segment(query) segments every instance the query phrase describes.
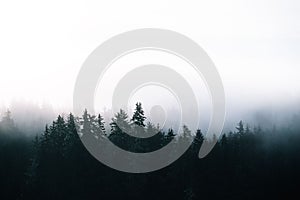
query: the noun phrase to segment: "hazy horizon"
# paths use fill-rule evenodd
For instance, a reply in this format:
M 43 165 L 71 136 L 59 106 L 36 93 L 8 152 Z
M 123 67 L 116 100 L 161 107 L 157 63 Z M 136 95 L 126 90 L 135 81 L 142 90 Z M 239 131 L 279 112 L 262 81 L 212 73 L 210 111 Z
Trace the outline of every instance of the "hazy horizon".
M 184 4 L 174 1 L 155 1 L 151 3 L 142 3 L 135 0 L 131 1 L 140 9 L 128 6 L 126 2 L 118 2 L 118 6 L 112 1 L 104 3 L 95 2 L 53 1 L 46 5 L 34 1 L 18 2 L 19 7 L 15 7 L 13 2 L 2 2 L 0 8 L 0 19 L 2 26 L 0 36 L 0 52 L 2 56 L 0 60 L 0 107 L 4 108 L 9 107 L 17 102 L 41 105 L 47 105 L 54 114 L 72 112 L 74 85 L 81 66 L 89 54 L 104 41 L 120 33 L 135 29 L 150 27 L 169 29 L 186 35 L 203 47 L 215 64 L 223 81 L 226 98 L 226 123 L 242 119 L 254 122 L 256 113 L 262 110 L 278 118 L 279 113 L 288 113 L 292 115 L 300 112 L 295 108 L 300 100 L 300 60 L 298 55 L 300 51 L 300 29 L 298 23 L 300 3 L 296 0 L 282 1 L 213 1 L 207 2 L 195 1 Z M 182 68 L 184 64 L 171 58 L 167 55 L 142 52 L 128 57 L 115 66 L 126 66 L 127 70 L 146 62 L 158 63 L 163 62 L 174 68 Z M 105 79 L 111 82 L 104 84 L 104 92 L 96 91 L 96 111 L 102 110 L 107 104 L 108 100 L 103 100 L 113 91 L 113 86 L 120 78 L 123 72 L 117 68 L 110 73 L 115 77 L 110 76 Z M 132 107 L 137 100 L 150 104 L 147 99 L 152 99 L 144 93 L 133 94 Z M 206 109 L 203 115 L 208 117 L 210 102 L 205 101 L 198 102 Z M 179 73 L 186 73 L 187 80 L 192 80 L 194 73 L 185 69 Z M 197 95 L 201 98 L 207 94 L 198 91 Z M 195 81 L 191 84 L 197 88 L 199 82 Z M 110 13 L 111 8 L 119 15 L 114 15 Z M 153 89 L 147 94 L 157 95 Z M 163 100 L 168 102 L 174 100 L 166 98 Z M 68 15 L 65 14 L 65 9 L 69 11 Z M 159 7 L 154 4 L 160 3 Z M 150 110 L 146 105 L 145 109 Z

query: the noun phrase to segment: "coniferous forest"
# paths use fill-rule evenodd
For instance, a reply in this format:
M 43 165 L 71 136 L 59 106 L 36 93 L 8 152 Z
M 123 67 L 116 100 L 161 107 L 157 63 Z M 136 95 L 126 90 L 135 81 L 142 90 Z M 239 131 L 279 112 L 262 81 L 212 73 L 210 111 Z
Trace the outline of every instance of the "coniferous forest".
M 184 126 L 180 135 L 176 135 L 172 129 L 162 130 L 158 126 L 147 122 L 141 104 L 137 104 L 133 116 L 129 116 L 125 111 L 120 110 L 109 123 L 110 131 L 105 131 L 105 123 L 101 115 L 91 115 L 85 110 L 80 118 L 70 114 L 66 116 L 59 115 L 51 124 L 45 125 L 44 132 L 34 136 L 27 136 L 22 132 L 22 128 L 14 124 L 13 113 L 8 112 L 3 115 L 0 124 L 0 199 L 152 199 L 260 199 L 264 198 L 281 199 L 289 199 L 298 194 L 300 183 L 300 134 L 299 117 L 295 116 L 293 120 L 284 127 L 275 127 L 271 129 L 249 126 L 242 121 L 237 122 L 235 130 L 225 133 L 219 138 L 210 138 L 218 142 L 209 155 L 202 159 L 198 159 L 198 152 L 203 141 L 207 139 L 202 131 L 198 130 L 194 133 Z M 193 139 L 193 143 L 183 156 L 169 166 L 154 172 L 139 174 L 124 173 L 110 168 L 96 160 L 86 149 L 81 142 L 80 137 L 85 137 L 96 133 L 102 133 L 96 137 L 107 138 L 120 147 L 133 152 L 146 152 L 158 149 L 172 140 Z M 145 135 L 154 131 L 158 133 L 149 140 L 139 140 L 122 132 L 121 125 L 132 131 L 141 131 Z M 78 134 L 76 127 L 79 123 L 83 128 L 82 134 Z

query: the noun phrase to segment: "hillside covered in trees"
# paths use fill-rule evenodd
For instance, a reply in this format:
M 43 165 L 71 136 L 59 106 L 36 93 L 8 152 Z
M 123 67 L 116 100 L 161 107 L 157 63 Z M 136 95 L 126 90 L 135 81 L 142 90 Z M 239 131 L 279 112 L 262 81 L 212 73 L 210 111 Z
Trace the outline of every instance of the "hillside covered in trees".
M 198 152 L 202 143 L 206 139 L 205 134 L 198 130 L 194 133 L 184 126 L 181 134 L 176 135 L 172 129 L 163 130 L 158 126 L 146 121 L 141 104 L 137 103 L 134 115 L 130 117 L 121 109 L 109 123 L 111 130 L 105 130 L 105 124 L 101 115 L 92 115 L 85 111 L 81 117 L 76 117 L 71 114 L 64 116 L 59 115 L 52 124 L 46 125 L 44 132 L 33 137 L 22 135 L 22 127 L 16 127 L 10 112 L 5 113 L 0 123 L 0 199 L 241 199 L 264 198 L 289 199 L 298 194 L 300 175 L 300 136 L 299 117 L 295 117 L 286 127 L 275 127 L 270 130 L 263 129 L 259 127 L 250 127 L 241 121 L 237 123 L 236 130 L 223 134 L 221 138 L 209 138 L 218 142 L 211 153 L 203 159 L 198 159 Z M 147 152 L 156 150 L 173 140 L 193 140 L 192 144 L 183 156 L 169 166 L 155 172 L 140 174 L 133 174 L 116 171 L 104 165 L 97 160 L 86 150 L 79 137 L 91 137 L 108 139 L 121 148 L 134 152 Z M 146 139 L 138 139 L 123 132 L 124 128 L 129 131 L 147 134 L 158 133 Z M 78 126 L 82 126 L 82 131 L 78 133 Z

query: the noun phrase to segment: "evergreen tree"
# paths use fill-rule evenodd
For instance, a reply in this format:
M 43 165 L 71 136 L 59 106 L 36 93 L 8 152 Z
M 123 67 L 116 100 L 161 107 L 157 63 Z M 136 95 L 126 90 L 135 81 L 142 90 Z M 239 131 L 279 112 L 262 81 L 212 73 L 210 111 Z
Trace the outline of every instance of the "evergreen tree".
M 183 125 L 183 132 L 182 137 L 187 139 L 191 139 L 192 136 L 191 131 L 191 129 L 190 131 L 186 125 Z
M 7 110 L 2 118 L 1 122 L 3 126 L 14 127 L 14 121 L 11 116 L 11 111 L 9 110 Z
M 146 131 L 148 135 L 155 135 L 158 131 L 156 127 L 150 122 L 148 122 L 146 126 Z
M 241 120 L 238 124 L 237 128 L 236 126 L 237 132 L 239 134 L 244 134 L 245 129 L 244 131 L 244 125 L 242 121 Z
M 11 116 L 11 114 L 10 110 L 7 110 L 2 118 L 2 119 L 0 123 L 0 130 L 1 128 L 3 132 L 7 133 L 11 133 L 16 135 L 17 131 L 14 121 Z
M 87 110 L 88 109 L 85 109 L 81 120 L 80 123 L 82 125 L 82 129 L 81 131 L 83 135 L 83 136 L 91 134 L 92 126 L 91 117 Z
M 99 114 L 98 113 L 97 122 L 97 127 L 100 132 L 104 135 L 106 134 L 105 125 L 104 118 Z
M 112 117 L 112 122 L 110 123 L 111 129 L 111 133 L 108 138 L 115 144 L 120 147 L 124 149 L 134 148 L 133 145 L 134 145 L 134 141 L 130 140 L 129 134 L 128 136 L 127 134 L 132 130 L 128 121 L 128 117 L 127 113 L 123 110 L 121 108 L 120 111 L 116 114 L 115 115 L 113 119 Z
M 120 109 L 120 110 L 115 116 L 112 120 L 111 124 L 110 122 L 111 128 L 111 134 L 118 134 L 124 132 L 130 131 L 130 126 L 128 120 L 128 116 L 126 112 L 124 110 Z
M 196 134 L 193 144 L 194 142 L 195 146 L 200 147 L 201 143 L 202 144 L 204 140 L 204 138 L 203 134 L 200 129 L 198 129 L 196 130 Z
M 141 127 L 145 127 L 144 120 L 145 122 L 146 117 L 144 116 L 144 112 L 142 108 L 142 104 L 139 102 L 137 103 L 136 104 L 135 111 L 131 120 L 134 124 Z
M 67 120 L 67 134 L 66 138 L 69 149 L 77 148 L 81 143 L 77 130 L 78 127 L 76 127 L 77 125 L 75 121 L 76 120 L 72 113 L 70 113 Z
M 249 124 L 246 125 L 245 134 L 247 134 L 247 135 L 251 133 L 250 129 Z

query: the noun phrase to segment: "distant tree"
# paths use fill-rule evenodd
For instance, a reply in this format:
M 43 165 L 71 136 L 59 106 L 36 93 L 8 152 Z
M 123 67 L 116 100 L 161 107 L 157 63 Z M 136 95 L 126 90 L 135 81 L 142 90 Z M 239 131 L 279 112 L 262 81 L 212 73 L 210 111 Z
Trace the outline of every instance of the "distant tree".
M 87 110 L 88 109 L 85 109 L 81 119 L 80 123 L 82 127 L 81 132 L 83 136 L 88 135 L 91 133 L 92 127 L 91 117 Z
M 249 124 L 246 125 L 245 134 L 247 134 L 247 135 L 251 133 Z
M 191 138 L 192 137 L 191 130 L 190 131 L 186 125 L 183 125 L 183 137 L 186 138 Z
M 178 140 L 179 138 L 179 143 L 182 139 L 182 141 L 189 142 L 193 139 L 192 136 L 191 129 L 190 131 L 186 125 L 183 125 L 182 130 L 182 134 L 180 134 Z
M 2 118 L 1 122 L 4 126 L 5 125 L 12 127 L 14 126 L 14 121 L 11 116 L 11 111 L 9 110 L 7 110 Z
M 16 127 L 13 119 L 12 118 L 10 110 L 7 110 L 4 114 L 1 120 L 0 125 L 0 129 L 4 130 L 2 131 L 4 132 L 8 132 L 6 133 L 11 132 L 9 133 L 13 132 L 16 132 Z
M 156 127 L 150 122 L 148 122 L 146 126 L 146 130 L 147 134 L 152 135 L 156 134 L 158 131 Z
M 261 126 L 256 126 L 256 128 L 255 126 L 253 130 L 255 134 L 261 134 L 262 133 L 262 129 Z
M 240 134 L 244 134 L 245 130 L 244 129 L 244 125 L 242 121 L 240 121 L 237 126 L 236 129 L 237 129 L 237 133 Z

